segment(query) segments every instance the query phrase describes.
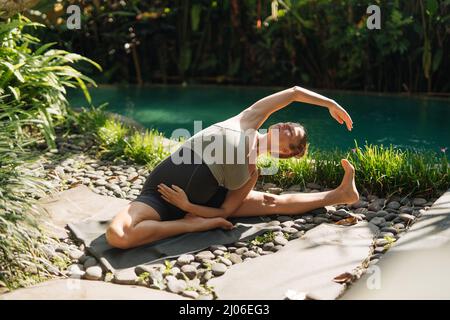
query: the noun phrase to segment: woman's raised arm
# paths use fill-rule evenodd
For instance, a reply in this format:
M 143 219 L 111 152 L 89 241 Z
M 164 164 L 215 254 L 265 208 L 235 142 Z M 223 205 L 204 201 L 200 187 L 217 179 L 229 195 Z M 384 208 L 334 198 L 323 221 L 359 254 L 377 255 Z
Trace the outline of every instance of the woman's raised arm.
M 238 116 L 241 123 L 241 127 L 245 129 L 258 129 L 267 119 L 271 114 L 285 107 L 294 101 L 307 103 L 328 108 L 331 115 L 337 121 L 342 124 L 345 122 L 349 131 L 352 127 L 352 120 L 346 111 L 333 100 L 312 91 L 297 86 L 275 93 L 259 100 L 245 110 Z

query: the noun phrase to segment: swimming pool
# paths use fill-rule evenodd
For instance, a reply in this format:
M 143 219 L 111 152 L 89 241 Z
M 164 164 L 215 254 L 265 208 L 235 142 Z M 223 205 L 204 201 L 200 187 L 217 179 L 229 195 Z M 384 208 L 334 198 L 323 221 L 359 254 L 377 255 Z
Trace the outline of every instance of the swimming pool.
M 311 146 L 323 149 L 348 149 L 353 147 L 355 139 L 360 146 L 366 141 L 370 143 L 387 145 L 392 144 L 401 148 L 409 147 L 439 151 L 444 147 L 450 147 L 450 99 L 436 99 L 389 95 L 366 94 L 322 91 L 321 93 L 335 100 L 349 112 L 354 122 L 354 130 L 349 132 L 332 118 L 325 108 L 296 103 L 274 114 L 263 127 L 277 122 L 286 121 L 300 122 L 307 128 L 310 139 Z M 107 110 L 121 114 L 134 119 L 148 128 L 156 128 L 170 137 L 173 130 L 180 128 L 188 129 L 192 134 L 194 120 L 203 120 L 203 128 L 214 123 L 236 114 L 257 100 L 281 89 L 278 88 L 232 87 L 212 86 L 146 86 L 140 88 L 136 86 L 106 86 L 91 89 L 94 106 L 108 101 Z M 86 102 L 80 92 L 71 92 L 68 99 L 73 107 L 85 106 Z

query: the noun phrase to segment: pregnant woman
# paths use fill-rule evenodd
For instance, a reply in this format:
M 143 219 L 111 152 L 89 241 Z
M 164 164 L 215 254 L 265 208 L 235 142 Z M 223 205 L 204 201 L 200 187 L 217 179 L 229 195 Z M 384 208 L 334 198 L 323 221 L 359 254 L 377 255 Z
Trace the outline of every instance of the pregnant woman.
M 270 115 L 295 101 L 321 106 L 327 108 L 332 117 L 341 124 L 345 124 L 348 130 L 352 130 L 352 120 L 346 111 L 334 101 L 311 91 L 297 86 L 273 94 L 258 101 L 234 117 L 211 126 L 199 132 L 189 139 L 176 151 L 157 166 L 149 175 L 139 196 L 116 215 L 108 227 L 106 234 L 107 241 L 111 246 L 124 249 L 138 246 L 183 233 L 203 231 L 216 228 L 230 229 L 234 227 L 227 217 L 260 216 L 277 214 L 292 215 L 301 214 L 326 205 L 351 204 L 360 199 L 354 183 L 354 168 L 346 159 L 340 160 L 344 170 L 344 176 L 340 186 L 333 190 L 314 193 L 299 193 L 280 195 L 269 194 L 252 190 L 258 178 L 258 171 L 254 162 L 258 155 L 269 153 L 277 158 L 302 157 L 306 151 L 307 134 L 302 125 L 295 123 L 281 123 L 271 126 L 265 134 L 257 131 Z

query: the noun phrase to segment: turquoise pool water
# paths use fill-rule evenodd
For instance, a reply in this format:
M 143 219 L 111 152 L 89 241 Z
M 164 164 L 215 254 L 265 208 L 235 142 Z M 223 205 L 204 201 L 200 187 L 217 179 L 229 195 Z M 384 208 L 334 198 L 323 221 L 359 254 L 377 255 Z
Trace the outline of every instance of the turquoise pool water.
M 440 151 L 440 148 L 449 147 L 448 154 L 450 150 L 450 99 L 433 99 L 399 96 L 328 92 L 320 92 L 341 104 L 350 114 L 354 122 L 354 128 L 351 133 L 331 118 L 326 109 L 305 104 L 295 103 L 276 113 L 267 121 L 264 127 L 280 121 L 292 121 L 302 123 L 308 130 L 311 146 L 326 149 L 351 149 L 354 145 L 354 139 L 360 144 L 366 142 L 387 145 L 391 144 L 403 148 L 408 147 Z M 274 88 L 195 86 L 154 86 L 142 87 L 129 86 L 125 87 L 102 87 L 91 90 L 94 106 L 108 101 L 107 110 L 131 117 L 146 127 L 160 130 L 170 137 L 174 129 L 184 128 L 193 133 L 193 120 L 202 120 L 205 127 L 234 115 L 261 98 L 279 90 Z M 80 92 L 68 95 L 72 106 L 85 106 L 86 102 Z

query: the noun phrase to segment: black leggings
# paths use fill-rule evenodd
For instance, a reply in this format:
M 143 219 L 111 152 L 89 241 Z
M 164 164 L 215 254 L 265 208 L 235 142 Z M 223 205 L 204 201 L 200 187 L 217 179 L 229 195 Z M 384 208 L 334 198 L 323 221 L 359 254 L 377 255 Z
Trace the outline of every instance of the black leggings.
M 181 158 L 185 152 L 191 153 L 190 164 L 183 163 L 179 164 L 173 163 L 171 155 L 154 168 L 147 178 L 140 194 L 134 201 L 142 202 L 150 206 L 158 212 L 162 221 L 167 220 L 174 220 L 183 218 L 186 213 L 182 210 L 165 201 L 161 196 L 157 188 L 160 183 L 163 183 L 169 187 L 173 184 L 183 189 L 191 203 L 217 208 L 223 204 L 228 190 L 226 188 L 219 186 L 217 181 L 206 164 L 202 162 L 198 164 L 195 163 L 194 158 L 200 159 L 191 149 L 181 148 L 176 151 Z

